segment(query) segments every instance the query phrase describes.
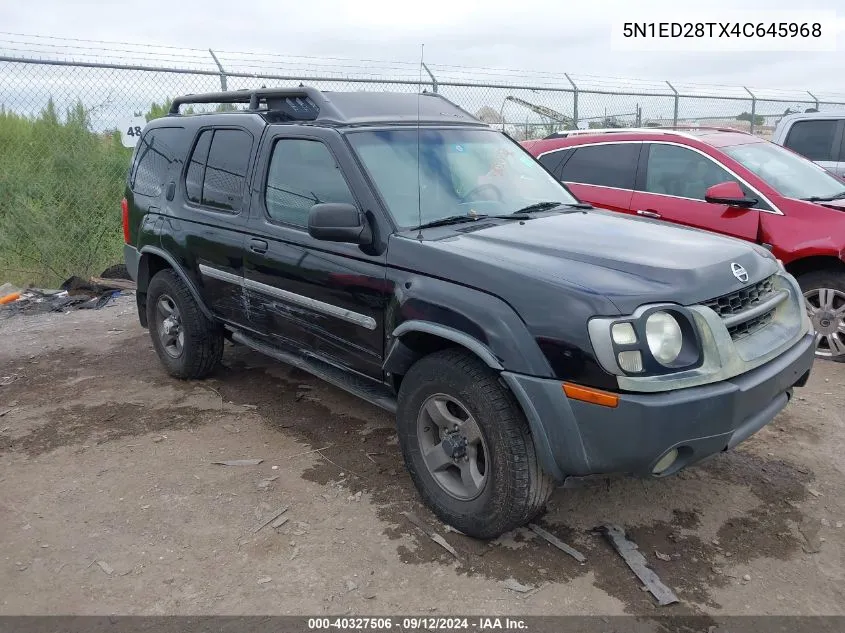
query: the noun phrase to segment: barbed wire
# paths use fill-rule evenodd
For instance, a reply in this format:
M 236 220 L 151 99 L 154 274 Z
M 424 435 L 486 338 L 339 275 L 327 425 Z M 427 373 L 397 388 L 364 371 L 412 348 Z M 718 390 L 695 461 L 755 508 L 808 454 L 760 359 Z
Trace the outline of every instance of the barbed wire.
M 157 67 L 178 66 L 206 70 L 218 70 L 207 49 L 154 44 L 28 34 L 10 31 L 0 31 L 0 56 L 54 60 L 148 65 Z M 410 80 L 416 79 L 420 62 L 366 58 L 358 59 L 340 57 L 215 49 L 215 53 L 227 72 L 257 74 L 302 74 L 359 78 Z M 490 68 L 431 62 L 427 64 L 439 81 L 499 84 L 507 83 L 536 84 L 538 88 L 571 88 L 573 83 L 581 90 L 635 91 L 660 96 L 673 93 L 665 80 L 629 77 L 603 76 L 587 73 L 567 73 L 532 69 Z M 679 81 L 671 83 L 676 89 L 689 95 L 739 97 L 747 95 L 746 87 L 732 84 Z M 807 100 L 807 90 L 792 88 L 765 88 L 749 86 L 750 91 L 768 99 Z M 812 93 L 832 101 L 845 100 L 845 93 L 817 90 Z

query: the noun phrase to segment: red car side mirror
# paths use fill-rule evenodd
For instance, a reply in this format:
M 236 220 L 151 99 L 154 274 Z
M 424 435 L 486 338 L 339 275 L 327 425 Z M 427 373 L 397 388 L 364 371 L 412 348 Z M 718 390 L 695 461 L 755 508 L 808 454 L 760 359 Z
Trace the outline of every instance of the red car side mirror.
M 705 193 L 705 200 L 709 203 L 719 204 L 743 208 L 747 208 L 752 207 L 758 203 L 758 199 L 746 197 L 738 183 L 734 181 L 729 181 L 716 184 L 708 188 Z

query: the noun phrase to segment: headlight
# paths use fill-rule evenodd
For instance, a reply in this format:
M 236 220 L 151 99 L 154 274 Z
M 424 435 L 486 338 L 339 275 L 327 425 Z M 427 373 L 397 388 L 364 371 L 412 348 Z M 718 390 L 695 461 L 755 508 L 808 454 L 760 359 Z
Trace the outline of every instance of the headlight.
M 667 312 L 657 311 L 649 315 L 645 325 L 647 344 L 653 357 L 664 366 L 669 365 L 677 359 L 681 352 L 683 344 L 683 336 L 681 328 L 677 320 Z

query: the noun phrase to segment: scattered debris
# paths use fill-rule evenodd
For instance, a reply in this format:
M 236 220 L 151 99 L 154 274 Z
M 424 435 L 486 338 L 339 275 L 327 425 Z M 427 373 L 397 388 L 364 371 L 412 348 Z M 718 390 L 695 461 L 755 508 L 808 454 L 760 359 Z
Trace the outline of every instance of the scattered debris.
M 4 416 L 9 413 L 14 409 L 10 407 L 4 410 L 0 411 L 0 417 L 4 417 Z
M 282 526 L 289 521 L 288 517 L 282 516 L 281 516 L 271 523 L 271 528 L 276 529 L 277 529 Z
M 425 533 L 429 538 L 449 552 L 455 559 L 460 560 L 460 559 L 455 549 L 440 535 L 430 531 L 422 520 L 412 512 L 401 512 L 406 519 Z
M 384 454 L 380 452 L 368 452 L 364 454 L 366 455 L 366 456 L 372 463 L 378 463 L 372 458 L 375 456 L 380 456 Z
M 350 592 L 355 590 L 359 587 L 358 586 L 355 582 L 350 579 L 347 579 L 345 583 L 346 588 L 347 592 Z
M 448 524 L 444 524 L 444 530 L 447 532 L 452 532 L 459 535 L 464 536 L 465 536 L 465 534 L 459 530 Z
M 101 569 L 105 573 L 110 576 L 113 574 L 114 570 L 109 564 L 104 561 L 96 561 L 96 563 Z
M 820 526 L 820 522 L 816 519 L 809 517 L 804 517 L 798 527 L 799 531 L 803 537 L 805 542 L 802 544 L 802 548 L 805 553 L 818 553 L 821 548 L 821 540 L 819 536 Z
M 21 375 L 17 373 L 6 376 L 0 377 L 0 387 L 9 385 L 21 378 Z
M 217 465 L 232 466 L 252 466 L 261 464 L 265 460 L 261 459 L 238 459 L 236 460 L 230 460 L 216 461 L 211 463 Z
M 577 561 L 582 564 L 586 562 L 585 556 L 570 546 L 565 543 L 555 536 L 539 526 L 531 522 L 528 526 L 531 530 L 540 536 L 552 545 L 571 556 Z
M 662 553 L 656 550 L 655 551 L 655 556 L 659 559 L 665 561 L 670 561 L 672 560 L 671 556 Z M 729 553 L 725 555 L 727 556 L 731 555 Z
M 284 513 L 288 510 L 288 506 L 284 506 L 277 511 L 269 518 L 253 529 L 252 533 L 255 534 L 263 528 L 274 521 Z
M 152 437 L 152 441 L 155 443 L 159 443 L 162 442 L 165 438 L 165 436 L 160 435 Z
M 520 593 L 526 593 L 532 591 L 534 587 L 526 585 L 519 583 L 516 579 L 512 578 L 507 578 L 503 583 L 504 587 L 512 591 Z
M 278 465 L 274 465 L 270 468 L 273 470 L 278 470 Z
M 822 493 L 812 488 L 807 487 L 807 490 L 810 494 L 817 498 L 823 495 L 822 494 Z
M 838 528 L 842 528 L 845 524 L 841 521 L 837 521 L 835 525 L 837 529 Z
M 257 405 L 247 404 L 242 404 L 241 406 L 246 409 L 251 410 L 257 410 L 258 408 L 258 406 Z
M 615 549 L 641 581 L 645 584 L 661 606 L 667 605 L 679 602 L 678 598 L 670 588 L 663 584 L 655 572 L 648 567 L 645 557 L 640 553 L 636 544 L 626 538 L 624 529 L 619 526 L 611 524 L 605 524 L 600 528 Z
M 258 482 L 257 487 L 260 490 L 264 491 L 268 490 L 270 486 L 273 482 L 280 477 L 276 475 L 269 478 L 264 479 Z
M 224 424 L 222 428 L 228 432 L 231 433 L 236 434 L 240 432 L 240 429 L 231 424 Z
M 361 594 L 363 598 L 368 600 L 373 599 L 376 597 L 376 593 L 372 591 L 367 591 Z
M 742 578 L 743 581 L 747 582 L 751 581 L 752 578 L 750 574 L 745 574 Z
M 315 449 L 295 454 L 285 457 L 285 459 L 290 459 L 322 451 L 332 447 L 334 445 L 330 444 L 322 448 Z
M 272 577 L 266 576 L 262 577 L 257 580 L 257 584 L 264 584 L 269 583 L 272 581 Z

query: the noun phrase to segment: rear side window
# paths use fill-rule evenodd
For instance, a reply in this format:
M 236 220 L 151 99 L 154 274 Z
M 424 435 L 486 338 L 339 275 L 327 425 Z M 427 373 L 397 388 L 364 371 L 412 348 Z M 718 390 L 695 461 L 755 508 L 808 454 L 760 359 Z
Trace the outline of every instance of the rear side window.
M 188 199 L 192 202 L 218 210 L 237 213 L 241 206 L 253 139 L 251 134 L 242 130 L 229 129 L 203 130 L 194 147 L 186 174 L 185 185 Z
M 274 146 L 269 169 L 265 194 L 265 202 L 268 214 L 273 221 L 305 227 L 311 206 L 318 203 L 355 203 L 354 198 L 332 154 L 322 142 L 303 139 L 280 139 Z
M 809 120 L 807 121 L 799 121 L 793 124 L 788 133 L 784 146 L 814 161 L 833 161 L 838 160 L 834 154 L 833 144 L 838 120 Z
M 157 197 L 161 194 L 170 166 L 180 158 L 179 153 L 180 144 L 185 128 L 177 127 L 167 128 L 154 128 L 146 132 L 139 142 L 135 154 L 135 159 L 130 176 L 130 187 L 135 194 L 153 197 Z
M 633 189 L 639 152 L 641 143 L 620 143 L 578 147 L 572 156 L 563 166 L 560 177 L 562 181 L 626 189 Z

